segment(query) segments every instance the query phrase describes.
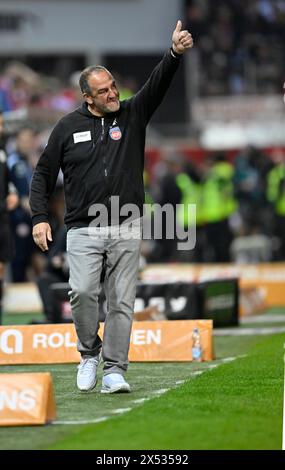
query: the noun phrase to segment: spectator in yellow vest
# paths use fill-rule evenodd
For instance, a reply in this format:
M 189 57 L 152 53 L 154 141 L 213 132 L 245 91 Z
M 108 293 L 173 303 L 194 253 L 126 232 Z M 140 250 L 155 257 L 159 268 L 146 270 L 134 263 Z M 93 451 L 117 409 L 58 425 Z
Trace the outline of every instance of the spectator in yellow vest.
M 238 204 L 234 194 L 234 185 L 233 183 L 234 169 L 233 165 L 227 161 L 223 153 L 218 153 L 208 160 L 208 165 L 205 169 L 205 177 L 203 185 L 203 217 L 206 225 L 205 226 L 208 248 L 207 256 L 209 261 L 218 262 L 225 262 L 229 261 L 229 249 L 232 238 L 231 230 L 229 224 L 229 217 L 238 209 Z
M 277 238 L 278 242 L 277 255 L 277 259 L 285 260 L 285 152 L 281 149 L 276 149 L 272 157 L 275 165 L 268 174 L 267 181 L 267 200 L 271 203 L 273 215 L 273 233 Z

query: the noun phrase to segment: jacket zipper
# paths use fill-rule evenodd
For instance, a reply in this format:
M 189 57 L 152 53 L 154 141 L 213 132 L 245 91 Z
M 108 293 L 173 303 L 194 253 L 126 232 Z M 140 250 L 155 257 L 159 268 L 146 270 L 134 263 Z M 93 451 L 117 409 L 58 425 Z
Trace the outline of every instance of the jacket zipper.
M 101 121 L 101 127 L 102 125 L 101 134 L 101 144 L 103 147 L 104 137 L 104 119 L 102 116 Z M 103 153 L 103 162 L 104 174 L 106 178 L 108 175 L 107 165 L 106 162 L 105 153 Z
M 107 192 L 108 194 L 108 203 L 110 203 L 110 192 L 108 178 L 108 172 L 106 158 L 104 150 L 104 135 L 105 131 L 104 126 L 104 119 L 102 116 L 101 121 L 101 138 L 100 136 L 101 143 L 101 147 L 103 155 L 103 166 L 105 179 Z M 107 209 L 109 212 L 109 208 L 107 204 Z

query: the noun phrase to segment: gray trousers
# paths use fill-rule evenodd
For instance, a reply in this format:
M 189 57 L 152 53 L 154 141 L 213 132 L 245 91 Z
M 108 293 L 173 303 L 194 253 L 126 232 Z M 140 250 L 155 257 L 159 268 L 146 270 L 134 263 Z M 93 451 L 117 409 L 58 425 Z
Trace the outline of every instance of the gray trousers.
M 78 338 L 78 350 L 82 356 L 96 356 L 102 348 L 102 358 L 104 362 L 104 373 L 122 373 L 127 370 L 130 339 L 138 273 L 141 238 L 141 228 L 135 228 L 135 236 L 129 238 L 125 228 L 121 226 L 91 228 L 87 227 L 69 229 L 67 236 L 67 249 L 70 272 L 70 284 L 71 290 L 69 294 L 73 317 Z M 103 344 L 98 336 L 99 322 L 98 297 L 100 290 L 100 278 L 104 257 L 106 265 L 106 271 L 104 287 L 107 301 L 107 314 L 104 327 Z

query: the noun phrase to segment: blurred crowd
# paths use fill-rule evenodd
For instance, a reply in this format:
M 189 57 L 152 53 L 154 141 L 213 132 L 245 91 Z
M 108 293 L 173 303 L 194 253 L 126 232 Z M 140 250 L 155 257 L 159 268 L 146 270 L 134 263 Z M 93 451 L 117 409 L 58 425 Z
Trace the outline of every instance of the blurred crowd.
M 149 209 L 146 215 L 149 224 L 155 223 L 155 204 L 172 204 L 175 209 L 175 222 L 186 231 L 194 225 L 194 217 L 179 205 L 196 204 L 196 243 L 193 250 L 177 250 L 178 237 L 167 238 L 167 221 L 163 217 L 161 223 L 162 240 L 144 240 L 142 248 L 142 267 L 147 263 L 174 262 L 192 262 L 203 263 L 222 262 L 253 263 L 285 260 L 285 149 L 276 148 L 270 154 L 250 146 L 239 151 L 232 160 L 222 152 L 210 153 L 199 162 L 171 147 L 166 147 L 161 140 L 159 151 L 161 157 L 145 171 L 146 200 Z M 55 77 L 42 75 L 21 62 L 8 62 L 0 73 L 0 108 L 5 114 L 6 134 L 0 145 L 7 153 L 9 173 L 19 196 L 19 206 L 10 212 L 15 255 L 9 266 L 7 278 L 13 282 L 35 281 L 38 285 L 47 319 L 61 318 L 58 306 L 53 300 L 50 287 L 54 282 L 68 282 L 68 266 L 66 261 L 65 242 L 63 181 L 60 173 L 55 193 L 50 203 L 50 218 L 54 242 L 48 253 L 42 253 L 33 242 L 28 196 L 33 170 L 46 143 L 51 129 L 60 117 L 76 108 L 82 101 L 78 85 L 79 72 L 75 71 L 64 82 Z M 186 26 L 194 37 L 199 67 L 199 96 L 280 93 L 284 79 L 285 55 L 285 0 L 186 0 Z M 123 100 L 136 92 L 136 84 L 130 85 L 128 78 L 116 77 Z
M 285 57 L 285 0 L 186 0 L 186 23 L 194 38 L 199 57 L 199 94 L 203 96 L 224 95 L 279 93 L 284 79 Z
M 177 261 L 196 262 L 253 262 L 285 260 L 285 150 L 276 148 L 270 155 L 254 147 L 248 147 L 240 151 L 231 162 L 223 153 L 208 153 L 206 158 L 197 163 L 170 147 L 161 148 L 160 159 L 145 173 L 146 201 L 151 209 L 146 215 L 150 220 L 155 219 L 155 202 L 161 205 L 196 204 L 197 243 L 193 250 L 177 251 L 177 239 L 168 239 L 163 236 L 166 232 L 166 221 L 162 218 L 162 240 L 144 240 L 143 251 L 145 262 L 173 262 Z M 15 256 L 10 266 L 10 277 L 12 282 L 22 282 L 39 278 L 46 270 L 56 276 L 59 283 L 68 279 L 65 255 L 64 202 L 61 173 L 50 206 L 50 218 L 54 236 L 53 249 L 47 254 L 41 252 L 33 242 L 31 234 L 31 221 L 28 201 L 29 187 L 34 167 L 45 144 L 46 134 L 36 132 L 33 128 L 22 127 L 15 136 L 10 136 L 2 145 L 8 156 L 8 166 L 11 178 L 18 192 L 20 203 L 10 214 L 15 250 Z M 189 214 L 178 206 L 175 215 L 176 223 L 186 230 L 194 224 Z
M 74 72 L 65 83 L 61 80 L 53 76 L 47 76 L 36 72 L 22 62 L 14 61 L 9 61 L 1 71 L 0 78 L 0 108 L 6 115 L 6 117 L 11 118 L 23 117 L 40 125 L 41 123 L 45 125 L 50 121 L 53 125 L 55 120 L 64 114 L 74 109 L 81 101 L 78 83 L 79 72 Z
M 195 49 L 198 59 L 198 94 L 201 96 L 280 93 L 285 73 L 285 0 L 185 0 L 185 27 L 190 30 L 195 42 Z M 39 126 L 49 123 L 53 125 L 57 119 L 77 106 L 81 100 L 78 84 L 79 71 L 75 69 L 75 62 L 73 72 L 64 78 L 45 74 L 34 70 L 22 62 L 10 61 L 0 69 L 0 108 L 3 112 L 21 116 L 34 122 Z M 136 90 L 137 85 L 130 76 L 117 77 L 122 99 L 131 95 Z M 73 69 L 71 63 L 68 72 Z
M 56 121 L 65 114 L 72 111 L 82 103 L 82 98 L 79 86 L 79 76 L 81 72 L 76 70 L 68 77 L 64 80 L 60 79 L 55 76 L 49 76 L 37 72 L 22 62 L 16 61 L 9 61 L 4 68 L 0 69 L 0 109 L 5 115 L 6 126 L 13 131 L 18 127 L 18 122 L 23 121 L 27 122 L 33 125 L 38 131 L 42 131 L 51 126 L 53 127 Z M 120 90 L 120 95 L 122 100 L 132 96 L 137 86 L 136 82 L 129 77 L 121 77 L 115 72 L 114 74 Z
M 275 148 L 269 154 L 251 145 L 239 151 L 232 160 L 222 152 L 209 153 L 198 163 L 167 147 L 162 153 L 160 161 L 153 167 L 152 183 L 148 185 L 149 199 L 162 204 L 192 204 L 196 204 L 196 245 L 193 250 L 183 251 L 177 250 L 177 239 L 151 242 L 151 249 L 146 251 L 148 261 L 155 262 L 173 261 L 204 262 L 208 263 L 217 262 L 253 263 L 285 260 L 285 149 Z M 187 229 L 194 223 L 189 213 L 178 206 L 176 213 L 176 222 Z

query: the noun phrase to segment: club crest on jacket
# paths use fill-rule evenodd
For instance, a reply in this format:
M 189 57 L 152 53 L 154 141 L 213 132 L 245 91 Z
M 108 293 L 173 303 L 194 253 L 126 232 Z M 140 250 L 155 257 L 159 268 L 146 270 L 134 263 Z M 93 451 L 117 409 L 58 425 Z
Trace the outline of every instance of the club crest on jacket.
M 122 134 L 120 129 L 117 125 L 116 127 L 114 127 L 109 130 L 109 134 L 112 139 L 115 140 L 120 140 L 122 136 Z

